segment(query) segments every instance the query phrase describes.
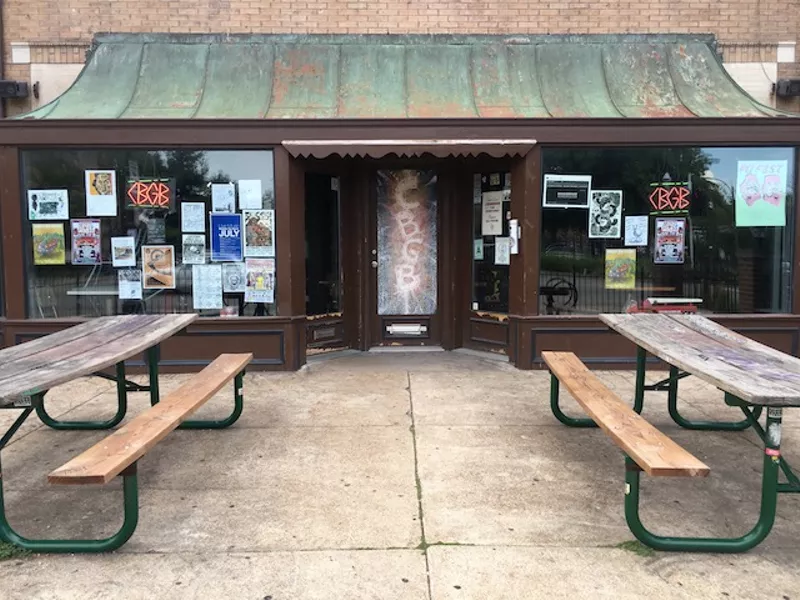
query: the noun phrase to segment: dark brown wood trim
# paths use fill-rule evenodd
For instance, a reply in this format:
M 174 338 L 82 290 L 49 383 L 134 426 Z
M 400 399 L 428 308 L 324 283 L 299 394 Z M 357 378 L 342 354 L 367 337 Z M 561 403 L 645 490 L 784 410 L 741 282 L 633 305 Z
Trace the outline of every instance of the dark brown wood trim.
M 27 287 L 25 283 L 25 240 L 24 236 L 21 191 L 21 175 L 19 149 L 5 146 L 0 148 L 0 225 L 2 225 L 2 250 L 4 315 L 12 320 L 26 317 L 26 301 Z
M 287 139 L 402 139 L 449 138 L 476 139 L 527 138 L 549 145 L 638 146 L 673 145 L 677 146 L 722 145 L 742 146 L 783 145 L 795 146 L 800 138 L 800 118 L 726 118 L 594 119 L 353 119 L 299 120 L 153 120 L 41 120 L 27 119 L 0 121 L 0 138 L 4 145 L 49 147 L 62 146 L 65 139 L 73 147 L 144 147 L 261 148 L 277 145 Z
M 791 311 L 795 314 L 800 314 L 800 280 L 800 240 L 797 239 L 800 232 L 800 144 L 795 150 L 795 162 L 794 175 L 795 179 L 793 208 L 794 212 L 794 231 L 789 234 L 792 235 L 793 244 L 794 264 L 791 276 L 792 280 L 791 295 Z

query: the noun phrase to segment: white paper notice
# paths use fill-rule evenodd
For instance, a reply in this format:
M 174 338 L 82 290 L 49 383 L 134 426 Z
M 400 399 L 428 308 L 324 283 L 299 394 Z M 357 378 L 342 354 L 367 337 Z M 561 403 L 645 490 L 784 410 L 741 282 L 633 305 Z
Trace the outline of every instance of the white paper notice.
M 495 191 L 493 192 L 485 192 L 482 196 L 482 236 L 502 235 L 503 205 L 504 191 Z
M 495 265 L 510 265 L 510 237 L 495 237 Z
M 246 290 L 246 268 L 244 262 L 237 262 L 233 263 L 223 263 L 223 292 L 228 293 L 244 293 Z
M 223 305 L 222 294 L 222 266 L 218 264 L 212 264 L 208 265 L 192 265 L 193 299 L 193 308 L 197 310 L 211 310 L 222 309 Z
M 625 246 L 647 246 L 648 242 L 648 216 L 627 216 L 625 219 Z
M 262 199 L 262 187 L 261 180 L 238 180 L 239 198 L 239 209 L 259 209 L 263 208 Z
M 473 174 L 473 204 L 481 204 L 482 175 L 478 174 Z
M 134 237 L 111 237 L 112 263 L 113 267 L 136 267 L 135 242 Z
M 138 269 L 123 269 L 118 272 L 118 290 L 119 298 L 123 300 L 142 300 L 142 271 Z
M 236 213 L 235 198 L 235 186 L 230 182 L 229 184 L 212 184 L 212 212 L 232 213 Z
M 29 220 L 65 220 L 69 219 L 69 202 L 67 190 L 35 190 L 28 190 L 29 214 Z
M 519 254 L 519 224 L 518 219 L 509 219 L 510 254 Z
M 117 200 L 116 173 L 112 170 L 85 170 L 86 216 L 117 216 Z
M 183 232 L 192 233 L 204 233 L 206 220 L 205 213 L 205 203 L 199 202 L 183 202 L 181 205 L 181 228 Z

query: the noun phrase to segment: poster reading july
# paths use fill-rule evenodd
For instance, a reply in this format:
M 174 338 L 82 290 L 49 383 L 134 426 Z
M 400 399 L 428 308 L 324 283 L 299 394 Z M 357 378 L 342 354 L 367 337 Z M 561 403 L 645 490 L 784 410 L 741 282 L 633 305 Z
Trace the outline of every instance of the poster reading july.
M 243 237 L 242 216 L 238 214 L 218 213 L 211 213 L 210 218 L 211 250 L 211 260 L 215 262 L 241 262 L 243 258 Z

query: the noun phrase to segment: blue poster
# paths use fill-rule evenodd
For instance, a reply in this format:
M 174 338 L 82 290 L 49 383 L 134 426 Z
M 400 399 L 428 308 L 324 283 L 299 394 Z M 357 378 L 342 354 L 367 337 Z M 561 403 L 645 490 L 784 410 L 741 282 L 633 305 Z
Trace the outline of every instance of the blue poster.
M 211 213 L 210 218 L 211 248 L 211 260 L 218 262 L 241 262 L 243 258 L 243 231 L 242 218 L 241 214 L 221 213 Z

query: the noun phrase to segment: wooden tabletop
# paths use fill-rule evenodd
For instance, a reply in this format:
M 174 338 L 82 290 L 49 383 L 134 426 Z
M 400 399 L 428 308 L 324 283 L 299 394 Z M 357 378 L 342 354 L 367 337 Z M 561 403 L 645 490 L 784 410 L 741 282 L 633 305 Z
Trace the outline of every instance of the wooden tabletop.
M 730 393 L 751 404 L 766 406 L 800 406 L 800 360 L 734 332 L 702 316 L 685 314 L 601 314 L 600 319 L 610 327 L 657 357 L 714 385 L 720 389 Z
M 0 406 L 6 406 L 21 398 L 34 395 L 82 376 L 89 375 L 136 355 L 170 337 L 186 327 L 199 317 L 195 314 L 176 314 L 172 315 L 132 315 L 97 318 L 55 333 L 38 338 L 32 341 L 0 350 Z

